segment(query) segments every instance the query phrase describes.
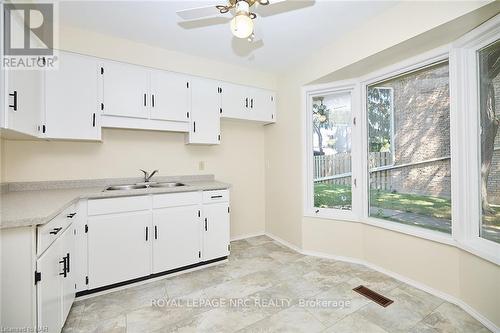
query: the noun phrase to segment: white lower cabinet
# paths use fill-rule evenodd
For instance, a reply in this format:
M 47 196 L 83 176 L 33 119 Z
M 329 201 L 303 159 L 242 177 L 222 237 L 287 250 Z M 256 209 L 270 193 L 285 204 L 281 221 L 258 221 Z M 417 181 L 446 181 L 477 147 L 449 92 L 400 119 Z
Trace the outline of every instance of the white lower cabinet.
M 153 273 L 157 273 L 194 264 L 201 260 L 200 208 L 197 204 L 189 206 L 173 207 L 153 210 Z
M 37 270 L 41 275 L 41 279 L 37 284 L 37 298 L 38 320 L 38 327 L 45 329 L 49 332 L 59 332 L 62 326 L 62 299 L 61 273 L 63 272 L 62 253 L 62 240 L 58 239 L 41 255 L 37 262 Z
M 88 200 L 87 236 L 88 270 L 88 286 L 89 290 L 169 271 L 211 260 L 229 256 L 229 190 L 219 190 L 218 191 L 190 192 L 98 199 Z
M 151 210 L 132 212 L 94 216 L 88 218 L 88 261 L 89 289 L 105 286 L 149 275 L 151 271 Z
M 203 251 L 203 260 L 206 261 L 230 255 L 229 254 L 230 233 L 229 224 L 229 208 L 228 203 L 213 203 L 211 204 L 204 204 L 203 208 L 204 220 Z
M 75 282 L 75 276 L 73 273 L 71 260 L 75 252 L 75 233 L 74 228 L 71 224 L 59 238 L 55 240 L 37 260 L 37 269 L 40 279 L 37 283 L 37 303 L 38 327 L 48 332 L 60 332 L 68 315 L 74 300 L 76 287 Z
M 62 285 L 62 323 L 64 323 L 70 311 L 72 305 L 75 299 L 76 287 L 76 271 L 73 263 L 76 256 L 76 236 L 75 227 L 73 224 L 65 231 L 61 237 L 62 245 L 62 249 L 63 261 L 66 260 L 66 274 L 63 274 Z

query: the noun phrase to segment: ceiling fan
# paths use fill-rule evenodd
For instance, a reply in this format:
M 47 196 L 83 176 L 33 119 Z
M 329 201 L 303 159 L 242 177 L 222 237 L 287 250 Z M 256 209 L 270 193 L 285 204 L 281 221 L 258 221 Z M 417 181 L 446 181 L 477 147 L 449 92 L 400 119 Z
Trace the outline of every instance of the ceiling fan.
M 270 4 L 270 1 L 274 4 L 286 1 L 286 0 L 229 0 L 226 5 L 207 6 L 177 11 L 177 14 L 182 18 L 186 20 L 193 20 L 209 16 L 228 13 L 230 11 L 235 12 L 230 22 L 230 27 L 234 36 L 238 38 L 252 38 L 254 27 L 253 21 L 252 20 L 257 18 L 257 14 L 251 11 L 252 7 L 257 4 L 259 5 L 266 6 Z

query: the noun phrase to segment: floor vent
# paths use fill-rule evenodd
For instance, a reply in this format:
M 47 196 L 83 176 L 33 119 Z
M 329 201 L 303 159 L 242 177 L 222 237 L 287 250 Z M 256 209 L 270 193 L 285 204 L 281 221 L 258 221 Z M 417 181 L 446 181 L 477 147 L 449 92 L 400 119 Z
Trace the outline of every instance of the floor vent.
M 382 306 L 386 307 L 393 303 L 393 301 L 387 298 L 368 288 L 362 285 L 361 285 L 357 287 L 353 289 L 353 290 L 362 295 Z

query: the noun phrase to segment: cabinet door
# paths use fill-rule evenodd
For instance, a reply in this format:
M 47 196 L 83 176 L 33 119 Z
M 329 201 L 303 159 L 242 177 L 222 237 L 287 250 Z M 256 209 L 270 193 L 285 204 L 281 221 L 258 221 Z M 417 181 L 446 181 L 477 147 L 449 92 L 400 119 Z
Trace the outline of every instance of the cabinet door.
M 244 119 L 247 115 L 248 107 L 247 109 L 248 101 L 247 92 L 246 87 L 234 84 L 228 83 L 223 84 L 223 89 L 221 99 L 221 104 L 222 110 L 221 117 L 228 118 L 240 119 Z
M 192 80 L 192 101 L 191 122 L 191 126 L 188 139 L 188 143 L 197 144 L 218 144 L 220 141 L 220 87 L 216 81 L 198 78 Z
M 201 242 L 200 227 L 199 206 L 194 205 L 190 206 L 176 207 L 153 210 L 153 273 L 156 273 L 181 267 L 196 263 L 200 261 Z
M 38 129 L 41 124 L 41 115 L 43 107 L 43 79 L 44 75 L 43 70 L 20 70 L 10 69 L 6 71 L 7 79 L 6 90 L 7 108 L 6 127 L 10 129 L 27 135 L 38 136 L 39 132 Z M 40 134 L 44 128 L 40 128 Z
M 149 70 L 143 67 L 120 63 L 110 61 L 102 64 L 103 71 L 101 75 L 102 81 L 102 90 L 104 107 L 103 114 L 108 115 L 138 118 L 149 118 L 149 112 L 148 108 L 150 104 L 149 91 Z
M 45 328 L 46 326 L 49 332 L 60 332 L 62 325 L 62 309 L 61 286 L 61 275 L 63 272 L 62 242 L 60 237 L 43 253 L 37 261 L 37 271 L 41 273 L 41 279 L 37 284 L 37 300 L 38 322 L 38 327 Z
M 275 93 L 267 90 L 261 89 L 255 89 L 252 96 L 251 101 L 251 108 L 254 114 L 255 119 L 260 121 L 269 122 L 275 122 L 275 114 L 276 110 L 275 103 Z
M 45 72 L 45 113 L 46 137 L 60 139 L 100 140 L 100 115 L 98 95 L 98 64 L 97 59 L 60 51 L 58 69 Z
M 151 211 L 141 211 L 132 213 L 112 214 L 92 217 L 88 218 L 88 254 L 89 276 L 89 289 L 100 287 L 144 276 L 149 275 L 151 271 Z
M 229 211 L 227 203 L 219 203 L 215 204 L 207 204 L 203 206 L 204 220 L 203 247 L 203 259 L 204 261 L 222 257 L 229 255 L 229 249 L 228 249 L 230 238 Z
M 71 224 L 61 236 L 62 248 L 62 257 L 64 257 L 66 261 L 66 276 L 62 275 L 62 317 L 61 322 L 64 323 L 68 315 L 75 298 L 76 288 L 76 267 L 74 267 L 75 252 L 76 236 L 74 224 Z
M 189 79 L 183 75 L 159 70 L 151 72 L 151 86 L 150 119 L 177 121 L 189 121 L 190 104 L 190 96 Z

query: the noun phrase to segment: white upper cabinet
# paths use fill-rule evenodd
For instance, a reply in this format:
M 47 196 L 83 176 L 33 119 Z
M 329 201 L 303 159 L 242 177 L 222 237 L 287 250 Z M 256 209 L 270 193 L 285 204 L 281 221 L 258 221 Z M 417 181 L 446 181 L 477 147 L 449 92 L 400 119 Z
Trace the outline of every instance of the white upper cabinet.
M 149 69 L 139 66 L 109 61 L 101 63 L 101 74 L 102 96 L 103 109 L 102 114 L 105 115 L 134 118 L 149 118 L 149 107 L 151 102 L 149 94 Z
M 187 143 L 192 144 L 220 144 L 220 120 L 221 96 L 221 88 L 217 81 L 199 78 L 192 79 L 191 94 L 192 92 L 191 121 L 191 125 L 187 139 Z
M 275 103 L 275 96 L 274 92 L 258 88 L 249 87 L 230 83 L 223 83 L 222 102 L 222 110 L 221 117 L 226 118 L 248 120 L 266 123 L 270 123 L 275 122 L 275 116 L 276 112 Z
M 262 121 L 268 123 L 274 123 L 276 120 L 276 114 L 275 93 L 268 90 L 260 89 L 254 89 L 251 99 L 250 105 L 253 112 L 255 112 L 255 120 Z
M 184 121 L 184 122 L 189 121 L 191 96 L 190 93 L 190 78 L 184 75 L 163 71 L 157 70 L 155 71 L 151 71 L 150 112 L 150 118 L 157 120 Z
M 222 100 L 221 104 L 222 110 L 221 117 L 239 119 L 244 119 L 247 117 L 246 113 L 247 109 L 246 105 L 248 105 L 248 97 L 246 87 L 239 85 L 228 83 L 224 83 L 222 87 Z
M 100 70 L 97 59 L 60 51 L 58 69 L 45 72 L 45 133 L 41 133 L 41 136 L 57 139 L 100 140 L 101 136 L 100 121 L 100 106 L 98 92 L 98 77 Z
M 10 69 L 6 71 L 7 78 L 6 81 L 6 95 L 7 103 L 5 127 L 11 130 L 33 136 L 38 136 L 39 132 L 43 133 L 43 126 L 41 126 L 41 117 L 44 99 L 43 96 L 43 71 L 39 70 L 32 70 Z

